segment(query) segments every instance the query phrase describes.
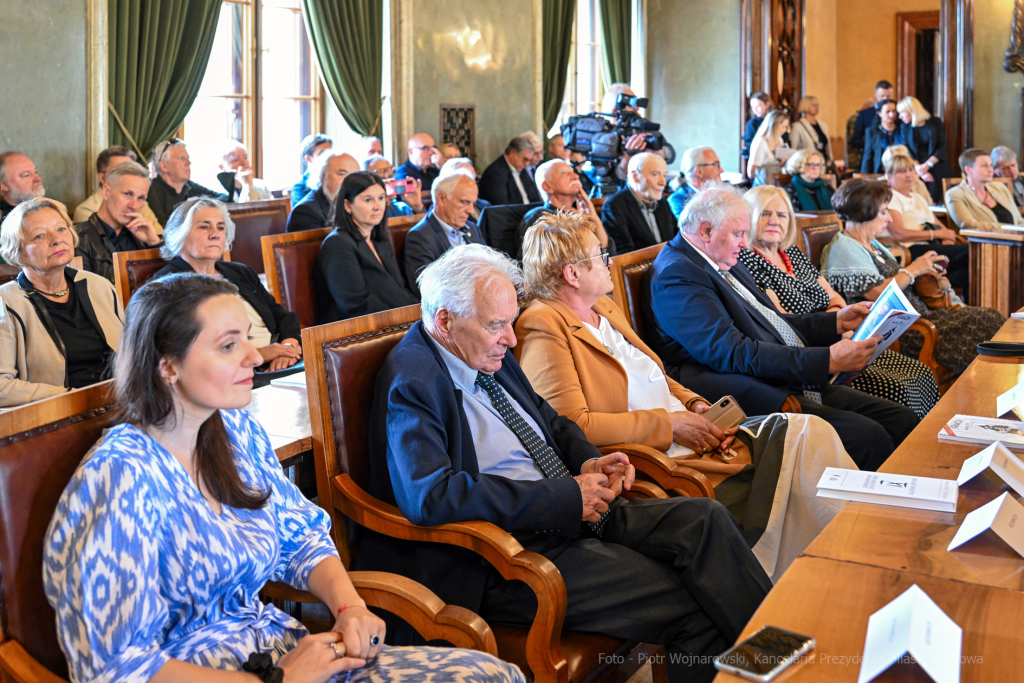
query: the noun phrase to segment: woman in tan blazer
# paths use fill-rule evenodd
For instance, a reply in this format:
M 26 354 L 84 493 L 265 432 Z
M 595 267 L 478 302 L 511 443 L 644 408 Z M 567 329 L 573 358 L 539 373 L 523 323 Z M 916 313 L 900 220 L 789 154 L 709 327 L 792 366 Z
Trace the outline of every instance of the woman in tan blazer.
M 540 295 L 520 316 L 515 329 L 519 342 L 514 352 L 535 390 L 558 412 L 574 420 L 593 444 L 637 443 L 655 448 L 705 474 L 713 486 L 716 498 L 733 512 L 763 567 L 774 581 L 839 510 L 841 502 L 816 497 L 816 484 L 826 467 L 857 469 L 832 427 L 822 419 L 809 415 L 778 414 L 748 418 L 736 427 L 720 429 L 703 417 L 710 403 L 665 375 L 662 363 L 631 328 L 615 303 L 607 295 L 611 288 L 607 251 L 602 249 L 588 220 L 580 214 L 559 212 L 543 218 L 527 232 L 524 243 L 524 270 L 531 290 Z
M 1002 182 L 993 182 L 993 167 L 988 152 L 975 148 L 966 151 L 960 155 L 959 162 L 964 175 L 963 181 L 946 192 L 945 201 L 950 217 L 959 229 L 987 231 L 998 231 L 1001 224 L 1024 225 L 1024 221 L 1014 202 L 1010 188 Z

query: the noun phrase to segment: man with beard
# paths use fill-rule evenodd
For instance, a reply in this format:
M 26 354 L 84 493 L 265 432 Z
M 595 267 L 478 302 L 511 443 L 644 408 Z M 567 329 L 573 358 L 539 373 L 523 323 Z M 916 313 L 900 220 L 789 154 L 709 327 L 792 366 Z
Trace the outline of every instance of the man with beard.
M 310 169 L 310 178 L 317 180 L 317 187 L 291 210 L 285 231 L 290 232 L 327 228 L 332 206 L 346 175 L 359 170 L 359 165 L 355 158 L 348 154 L 337 150 L 331 150 L 323 153 L 315 159 Z
M 18 204 L 28 200 L 44 196 L 45 188 L 33 162 L 24 154 L 14 151 L 10 151 L 0 154 L 0 224 Z

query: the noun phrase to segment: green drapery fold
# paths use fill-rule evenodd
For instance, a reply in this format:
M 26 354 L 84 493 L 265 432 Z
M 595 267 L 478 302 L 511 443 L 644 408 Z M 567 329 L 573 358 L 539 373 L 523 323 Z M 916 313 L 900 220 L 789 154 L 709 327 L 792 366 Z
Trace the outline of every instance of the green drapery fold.
M 109 139 L 111 145 L 132 144 L 144 159 L 159 142 L 166 140 L 181 126 L 199 91 L 211 53 L 221 8 L 221 0 L 109 0 L 108 38 L 109 70 L 108 103 L 113 115 Z
M 606 89 L 615 83 L 629 83 L 631 76 L 631 40 L 632 0 L 599 0 L 602 42 L 602 79 Z
M 543 117 L 546 133 L 554 124 L 558 117 L 564 98 L 568 67 L 571 51 L 571 42 L 573 23 L 576 7 L 576 0 L 543 0 L 543 60 L 542 64 L 543 98 Z
M 351 129 L 362 135 L 380 134 L 380 124 L 378 118 L 381 102 L 383 51 L 383 0 L 302 0 L 303 14 L 324 82 L 337 108 Z

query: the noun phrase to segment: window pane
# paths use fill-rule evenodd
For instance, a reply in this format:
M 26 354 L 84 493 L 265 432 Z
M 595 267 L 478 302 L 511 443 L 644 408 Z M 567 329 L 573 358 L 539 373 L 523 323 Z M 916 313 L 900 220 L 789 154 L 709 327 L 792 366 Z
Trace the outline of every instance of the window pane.
M 262 14 L 262 85 L 264 98 L 308 95 L 309 73 L 303 74 L 303 60 L 300 53 L 305 52 L 304 29 L 301 14 L 290 10 L 271 7 L 264 7 Z
M 272 99 L 263 99 L 263 128 L 265 133 L 262 146 L 264 179 L 271 189 L 279 189 L 292 185 L 301 174 L 299 144 L 303 137 L 313 132 L 314 104 L 312 100 Z
M 248 8 L 234 3 L 223 3 L 210 59 L 199 93 L 201 95 L 217 95 L 246 94 L 245 85 L 246 26 L 245 17 Z
M 216 177 L 227 140 L 231 139 L 244 140 L 244 101 L 240 98 L 198 97 L 185 119 L 185 139 L 187 143 L 192 167 L 192 180 L 212 189 L 218 188 Z

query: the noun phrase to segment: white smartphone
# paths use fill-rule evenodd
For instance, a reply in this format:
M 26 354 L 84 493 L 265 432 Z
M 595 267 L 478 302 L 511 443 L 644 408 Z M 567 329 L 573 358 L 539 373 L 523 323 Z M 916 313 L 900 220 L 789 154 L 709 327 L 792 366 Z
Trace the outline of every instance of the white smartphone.
M 813 638 L 772 626 L 765 626 L 748 638 L 714 659 L 715 668 L 748 680 L 762 682 L 771 681 L 794 662 L 806 655 L 816 644 Z
M 743 422 L 747 417 L 736 401 L 732 396 L 725 396 L 717 401 L 703 416 L 714 425 L 723 430 L 733 427 Z

